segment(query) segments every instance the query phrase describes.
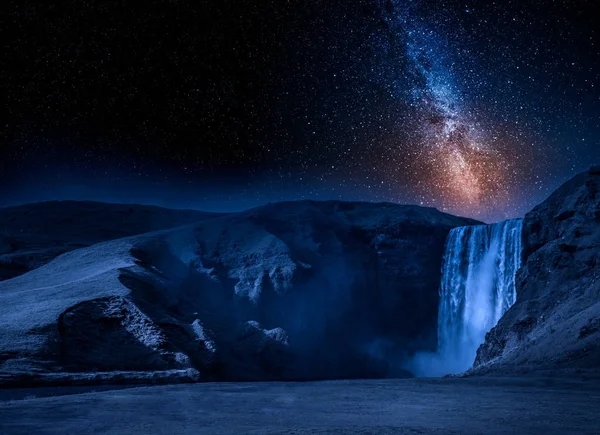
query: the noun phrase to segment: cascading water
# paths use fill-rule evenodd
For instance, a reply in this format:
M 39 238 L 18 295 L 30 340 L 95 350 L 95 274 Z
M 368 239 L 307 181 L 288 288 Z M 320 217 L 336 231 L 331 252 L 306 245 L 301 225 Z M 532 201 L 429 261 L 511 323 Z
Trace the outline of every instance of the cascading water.
M 470 368 L 474 360 L 478 346 L 483 343 L 485 335 L 516 300 L 515 275 L 521 264 L 521 252 L 522 220 L 516 219 L 490 225 L 470 226 L 453 229 L 448 236 L 444 261 L 440 297 L 438 324 L 438 356 L 445 372 L 460 372 Z

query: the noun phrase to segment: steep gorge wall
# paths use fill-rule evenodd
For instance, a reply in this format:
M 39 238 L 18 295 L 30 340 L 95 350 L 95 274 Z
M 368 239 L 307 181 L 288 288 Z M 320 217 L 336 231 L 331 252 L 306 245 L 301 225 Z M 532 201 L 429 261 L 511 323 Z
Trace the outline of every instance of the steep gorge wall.
M 600 168 L 593 168 L 588 172 L 578 175 L 563 185 L 544 202 L 527 214 L 524 220 L 523 240 L 524 244 L 524 263 L 517 275 L 517 300 L 515 304 L 486 336 L 485 342 L 479 349 L 472 374 L 495 373 L 519 373 L 544 371 L 550 373 L 578 373 L 597 372 L 600 367 Z

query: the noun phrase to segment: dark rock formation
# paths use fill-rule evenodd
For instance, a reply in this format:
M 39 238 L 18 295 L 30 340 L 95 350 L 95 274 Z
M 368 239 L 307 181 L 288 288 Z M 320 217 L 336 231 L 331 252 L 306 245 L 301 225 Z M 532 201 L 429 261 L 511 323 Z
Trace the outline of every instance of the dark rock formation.
M 131 373 L 136 380 L 140 373 L 158 372 L 191 380 L 196 369 L 203 380 L 322 379 L 362 377 L 406 376 L 401 364 L 416 351 L 435 350 L 440 269 L 446 236 L 452 227 L 477 223 L 426 208 L 388 204 L 301 201 L 268 205 L 244 212 L 214 217 L 193 225 L 101 243 L 64 254 L 44 266 L 0 284 L 0 304 L 6 308 L 0 316 L 0 371 L 3 379 L 43 379 L 72 373 L 75 379 L 89 379 L 81 373 Z M 109 233 L 110 217 L 103 215 L 104 233 Z M 112 379 L 111 375 L 100 375 L 96 379 Z M 90 216 L 89 228 L 98 226 Z
M 191 223 L 220 215 L 216 213 L 209 213 L 192 210 L 174 210 L 151 206 L 130 205 L 72 201 L 50 201 L 0 209 L 0 281 L 20 275 L 47 263 L 59 255 L 83 247 L 90 246 L 96 243 Z
M 526 215 L 524 222 L 524 265 L 517 275 L 517 302 L 501 319 L 496 327 L 487 334 L 485 342 L 479 349 L 472 373 L 515 373 L 532 371 L 567 372 L 583 372 L 600 369 L 600 251 L 600 170 L 593 168 L 589 172 L 581 174 L 564 184 L 543 203 Z
M 182 352 L 168 352 L 174 347 L 163 330 L 149 319 L 133 304 L 123 297 L 109 297 L 86 301 L 72 307 L 61 314 L 58 320 L 58 353 L 61 365 L 68 371 L 146 371 L 190 368 L 189 358 Z

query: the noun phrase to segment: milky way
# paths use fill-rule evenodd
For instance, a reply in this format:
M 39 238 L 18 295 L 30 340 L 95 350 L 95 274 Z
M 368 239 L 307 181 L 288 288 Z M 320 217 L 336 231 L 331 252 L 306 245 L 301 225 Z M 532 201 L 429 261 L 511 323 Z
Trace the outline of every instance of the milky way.
M 600 15 L 600 2 L 563 0 L 525 2 L 518 0 L 339 0 L 287 1 L 271 0 L 180 2 L 151 0 L 145 3 L 88 1 L 60 2 L 11 2 L 0 16 L 3 46 L 2 92 L 6 109 L 0 124 L 0 206 L 37 200 L 71 198 L 153 203 L 166 206 L 215 210 L 239 210 L 275 201 L 304 199 L 378 201 L 421 205 L 490 222 L 523 215 L 567 179 L 600 161 L 600 41 L 595 17 Z
M 412 106 L 416 109 L 415 116 L 419 128 L 412 138 L 415 158 L 410 164 L 417 169 L 422 182 L 418 183 L 422 188 L 420 193 L 423 203 L 434 203 L 446 211 L 473 216 L 484 217 L 492 211 L 505 205 L 508 199 L 508 190 L 514 181 L 511 177 L 512 168 L 508 158 L 495 147 L 489 130 L 483 126 L 476 111 L 470 109 L 452 72 L 453 61 L 450 47 L 445 46 L 443 35 L 422 20 L 415 12 L 411 2 L 398 2 L 385 18 L 391 31 L 403 34 L 406 53 L 414 73 L 418 78 L 410 93 Z

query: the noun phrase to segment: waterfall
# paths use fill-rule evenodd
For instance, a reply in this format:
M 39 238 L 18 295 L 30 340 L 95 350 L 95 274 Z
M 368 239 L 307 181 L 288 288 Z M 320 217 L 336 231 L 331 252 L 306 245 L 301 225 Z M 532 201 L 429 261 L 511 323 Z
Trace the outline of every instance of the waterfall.
M 491 225 L 470 226 L 453 229 L 448 236 L 442 274 L 438 323 L 439 356 L 447 372 L 460 372 L 470 368 L 475 358 L 477 348 L 483 343 L 485 335 L 516 300 L 515 275 L 521 263 L 521 252 L 522 220 L 515 219 Z

